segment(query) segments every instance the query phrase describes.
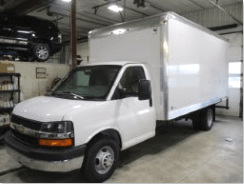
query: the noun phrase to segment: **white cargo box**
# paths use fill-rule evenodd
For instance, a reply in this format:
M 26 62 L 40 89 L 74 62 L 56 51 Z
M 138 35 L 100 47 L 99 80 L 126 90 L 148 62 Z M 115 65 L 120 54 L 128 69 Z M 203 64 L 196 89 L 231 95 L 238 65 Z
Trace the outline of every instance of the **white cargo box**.
M 108 62 L 113 61 L 126 61 L 141 62 L 145 64 L 150 72 L 153 91 L 153 99 L 157 115 L 157 120 L 170 120 L 195 111 L 219 102 L 227 97 L 228 77 L 227 49 L 228 45 L 227 40 L 205 28 L 194 23 L 172 12 L 169 12 L 136 21 L 129 22 L 95 30 L 89 33 L 89 42 L 91 63 Z

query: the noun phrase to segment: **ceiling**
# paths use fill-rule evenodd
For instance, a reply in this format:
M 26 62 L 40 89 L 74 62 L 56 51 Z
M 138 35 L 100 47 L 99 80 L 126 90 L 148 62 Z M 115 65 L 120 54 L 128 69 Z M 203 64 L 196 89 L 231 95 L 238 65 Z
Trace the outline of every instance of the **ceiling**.
M 122 20 L 128 21 L 137 19 L 164 12 L 165 11 L 172 11 L 177 13 L 181 15 L 185 13 L 194 12 L 212 8 L 216 7 L 208 0 L 145 0 L 146 7 L 137 7 L 134 3 L 133 5 L 134 0 L 77 0 L 77 23 L 78 39 L 87 36 L 88 31 L 93 29 L 110 25 L 122 22 Z M 61 0 L 5 0 L 6 4 L 3 6 L 0 5 L 0 12 L 7 11 L 12 11 L 18 13 L 22 13 L 37 17 L 42 18 L 56 22 L 63 35 L 69 37 L 70 33 L 70 2 L 65 2 Z M 218 0 L 218 4 L 221 6 L 226 6 L 238 3 L 242 3 L 242 0 Z M 124 8 L 124 9 L 121 13 L 112 11 L 107 8 L 112 4 L 117 5 Z M 46 13 L 49 12 L 49 15 Z M 98 7 L 96 10 L 96 6 Z

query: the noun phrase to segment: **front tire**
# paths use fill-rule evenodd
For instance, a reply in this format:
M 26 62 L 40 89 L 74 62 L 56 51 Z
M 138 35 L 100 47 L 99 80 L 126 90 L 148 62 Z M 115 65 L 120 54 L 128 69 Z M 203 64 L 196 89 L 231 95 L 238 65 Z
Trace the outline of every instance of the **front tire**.
M 102 182 L 110 178 L 116 168 L 118 164 L 119 154 L 119 147 L 117 143 L 113 140 L 108 137 L 101 137 L 103 138 L 99 138 L 96 142 L 95 140 L 89 148 L 88 146 L 88 150 L 86 153 L 84 162 L 82 167 L 82 171 L 84 172 L 86 179 L 90 182 L 96 183 L 97 182 Z
M 39 61 L 43 62 L 48 60 L 50 57 L 50 48 L 48 44 L 41 43 L 36 45 L 35 45 L 33 49 L 33 54 L 36 60 Z

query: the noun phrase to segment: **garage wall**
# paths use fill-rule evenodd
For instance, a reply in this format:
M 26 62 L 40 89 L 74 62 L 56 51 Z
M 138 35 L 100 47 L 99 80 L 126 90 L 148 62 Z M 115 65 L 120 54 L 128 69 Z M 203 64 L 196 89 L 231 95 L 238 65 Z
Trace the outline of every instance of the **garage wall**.
M 88 42 L 84 42 L 82 43 L 78 43 L 77 46 L 77 55 L 80 55 L 84 61 L 81 63 L 84 64 L 89 63 L 89 49 Z M 71 49 L 70 45 L 69 45 L 65 47 L 65 63 L 67 63 L 71 64 Z
M 236 23 L 231 17 L 222 11 L 217 8 L 214 8 L 210 9 L 194 12 L 187 13 L 182 15 L 188 19 L 201 25 L 205 27 L 215 27 L 220 26 L 227 25 L 231 24 Z M 243 23 L 243 4 L 241 3 L 237 3 L 237 4 L 229 6 L 226 6 L 224 7 L 226 11 L 227 11 L 237 18 L 237 19 L 242 21 Z
M 228 34 L 222 35 L 226 38 L 229 39 L 230 45 L 229 51 L 228 52 L 229 72 L 229 86 L 228 90 L 229 100 L 229 105 L 230 109 L 229 110 L 223 109 L 217 109 L 216 113 L 225 115 L 236 116 L 240 116 L 240 109 L 242 105 L 241 102 L 241 90 L 243 89 L 242 82 L 242 78 L 243 70 L 242 72 L 243 65 L 242 67 L 243 59 L 243 34 L 241 33 L 231 33 L 233 34 Z M 220 105 L 224 106 L 225 104 L 223 101 Z
M 25 100 L 36 96 L 43 95 L 49 90 L 50 90 L 53 80 L 57 77 L 62 78 L 70 71 L 70 67 L 69 65 L 61 64 L 41 63 L 20 62 L 2 61 L 0 61 L 0 62 L 5 63 L 10 63 L 15 65 L 15 72 L 21 74 L 21 82 L 20 84 L 22 93 Z M 46 68 L 47 74 L 46 79 L 36 79 L 36 67 L 42 67 Z
M 51 58 L 47 60 L 46 63 L 54 63 L 58 64 L 62 62 L 61 58 L 62 52 L 62 51 L 59 52 L 50 57 Z

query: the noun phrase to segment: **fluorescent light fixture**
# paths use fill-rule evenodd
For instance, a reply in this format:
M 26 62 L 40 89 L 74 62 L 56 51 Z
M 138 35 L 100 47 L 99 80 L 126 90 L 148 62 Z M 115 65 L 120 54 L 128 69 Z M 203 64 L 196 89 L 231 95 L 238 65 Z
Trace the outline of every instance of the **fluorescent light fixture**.
M 119 7 L 116 5 L 112 5 L 107 8 L 115 12 L 123 11 L 123 8 Z
M 65 2 L 70 2 L 72 0 L 61 0 Z
M 116 35 L 120 35 L 125 33 L 127 31 L 124 29 L 116 29 L 118 30 L 114 30 L 112 33 Z

